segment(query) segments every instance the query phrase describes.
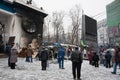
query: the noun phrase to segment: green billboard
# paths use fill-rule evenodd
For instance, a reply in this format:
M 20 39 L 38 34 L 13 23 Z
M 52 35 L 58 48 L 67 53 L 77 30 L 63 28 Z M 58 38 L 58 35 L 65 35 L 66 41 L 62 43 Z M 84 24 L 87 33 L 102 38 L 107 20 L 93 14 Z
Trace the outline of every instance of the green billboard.
M 112 45 L 117 45 L 115 44 L 120 43 L 120 0 L 114 0 L 112 3 L 106 6 L 107 14 L 107 22 L 108 30 L 107 33 L 108 31 L 109 43 Z
M 115 0 L 115 1 L 108 5 L 107 5 L 106 9 L 107 7 L 107 23 L 108 27 L 117 27 L 120 23 L 120 0 Z

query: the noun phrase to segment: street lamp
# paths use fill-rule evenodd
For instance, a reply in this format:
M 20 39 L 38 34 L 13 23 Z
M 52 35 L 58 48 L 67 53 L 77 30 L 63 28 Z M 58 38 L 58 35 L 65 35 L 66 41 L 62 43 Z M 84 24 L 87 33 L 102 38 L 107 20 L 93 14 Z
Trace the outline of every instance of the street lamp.
M 39 34 L 37 35 L 38 41 L 39 46 L 41 46 L 41 41 L 42 43 L 41 38 L 41 34 Z
M 48 26 L 48 43 L 50 39 L 49 27 L 51 21 L 49 19 Z

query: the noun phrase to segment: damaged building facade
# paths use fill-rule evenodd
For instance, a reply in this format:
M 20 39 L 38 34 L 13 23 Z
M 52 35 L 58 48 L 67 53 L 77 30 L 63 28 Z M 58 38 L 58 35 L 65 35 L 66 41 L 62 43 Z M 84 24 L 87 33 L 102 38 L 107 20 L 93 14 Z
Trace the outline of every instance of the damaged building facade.
M 10 43 L 9 44 L 14 42 L 19 48 L 24 47 L 25 47 L 33 41 L 36 41 L 37 40 L 39 44 L 41 43 L 42 39 L 43 28 L 44 18 L 48 15 L 45 13 L 40 9 L 36 7 L 30 3 L 29 4 L 27 0 L 0 0 L 0 42 L 1 46 L 4 45 L 5 47 L 6 43 Z

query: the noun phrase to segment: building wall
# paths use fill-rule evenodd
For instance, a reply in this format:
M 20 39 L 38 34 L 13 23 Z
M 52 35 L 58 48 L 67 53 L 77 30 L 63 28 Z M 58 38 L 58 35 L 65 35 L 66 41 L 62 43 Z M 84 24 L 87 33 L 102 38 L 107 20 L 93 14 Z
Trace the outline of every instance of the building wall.
M 120 26 L 119 28 L 120 22 L 120 0 L 116 0 L 111 3 L 112 4 L 107 5 L 106 9 L 107 11 L 107 19 L 108 31 L 110 44 L 115 46 L 117 43 L 120 43 Z
M 20 39 L 22 34 L 21 23 L 21 18 L 19 16 L 15 15 L 14 14 L 12 21 L 12 23 L 10 33 L 11 36 L 15 36 L 15 43 L 16 43 L 20 45 Z
M 35 43 L 37 43 L 37 45 L 40 45 L 42 41 L 43 25 L 44 21 L 44 17 L 45 17 L 48 15 L 44 13 L 39 10 L 35 7 L 34 8 L 33 4 L 27 4 L 26 5 L 25 0 L 17 0 L 12 4 L 11 4 L 13 0 L 3 0 L 1 1 L 0 2 L 0 22 L 2 22 L 5 26 L 4 33 L 2 33 L 4 45 L 9 42 L 9 38 L 12 37 L 12 41 L 11 41 L 12 43 L 14 39 L 14 42 L 14 43 L 18 45 L 16 46 L 20 48 L 23 47 L 28 47 L 26 46 L 32 42 Z M 27 25 L 23 25 L 23 22 L 25 22 L 26 24 Z M 35 30 L 34 32 L 30 32 L 31 30 Z M 23 21 L 24 19 L 25 18 L 28 20 L 24 21 Z M 26 27 L 26 29 L 22 29 L 24 28 Z M 14 36 L 15 37 L 15 41 L 14 38 Z M 17 1 L 19 2 L 16 2 Z
M 11 14 L 5 13 L 3 12 L 5 14 L 1 14 L 2 13 L 3 9 L 0 14 L 1 16 L 4 16 L 4 18 L 0 17 L 0 21 L 3 22 L 1 23 L 5 25 L 5 31 L 4 29 L 5 32 L 1 35 L 3 36 L 4 46 L 7 42 L 8 44 L 9 37 L 14 36 L 15 36 L 15 43 L 20 43 L 20 38 L 23 32 L 22 28 L 21 27 L 21 18 L 15 14 L 9 15 Z
M 100 45 L 104 45 L 109 44 L 108 33 L 107 29 L 108 27 L 107 26 L 106 19 L 102 19 L 104 20 L 99 21 L 97 24 L 98 38 L 98 43 L 99 47 Z
M 11 16 L 5 19 L 7 20 L 4 22 L 5 26 L 5 40 L 7 44 L 8 41 L 10 36 L 11 36 L 10 32 L 12 24 L 11 23 L 13 22 L 12 18 L 13 20 L 13 16 Z

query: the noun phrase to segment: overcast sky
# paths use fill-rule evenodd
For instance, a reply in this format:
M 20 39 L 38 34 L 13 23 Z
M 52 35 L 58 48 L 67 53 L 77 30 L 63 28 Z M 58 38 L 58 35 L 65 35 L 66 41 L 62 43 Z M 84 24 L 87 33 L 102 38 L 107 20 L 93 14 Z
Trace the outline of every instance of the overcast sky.
M 47 14 L 50 14 L 55 11 L 66 11 L 64 12 L 68 14 L 68 11 L 72 8 L 76 6 L 74 5 L 81 5 L 81 7 L 84 11 L 84 15 L 85 14 L 97 20 L 98 21 L 106 17 L 105 13 L 106 11 L 106 5 L 112 2 L 113 1 L 115 0 L 34 0 L 34 1 L 38 7 L 43 7 L 43 8 Z M 65 32 L 69 32 L 68 31 L 70 30 L 67 30 L 72 28 L 68 28 L 70 24 L 70 20 L 67 16 L 67 18 L 65 18 L 64 23 Z M 102 13 L 102 15 L 97 16 L 95 16 L 99 14 Z
M 84 13 L 90 16 L 94 16 L 104 11 L 105 11 L 106 7 L 106 5 L 112 2 L 113 1 L 115 0 L 34 0 L 38 7 L 43 7 L 44 10 L 49 14 L 53 12 L 54 11 L 58 11 L 62 10 L 66 12 L 67 12 L 73 7 L 77 4 L 80 4 L 82 8 L 84 11 Z

